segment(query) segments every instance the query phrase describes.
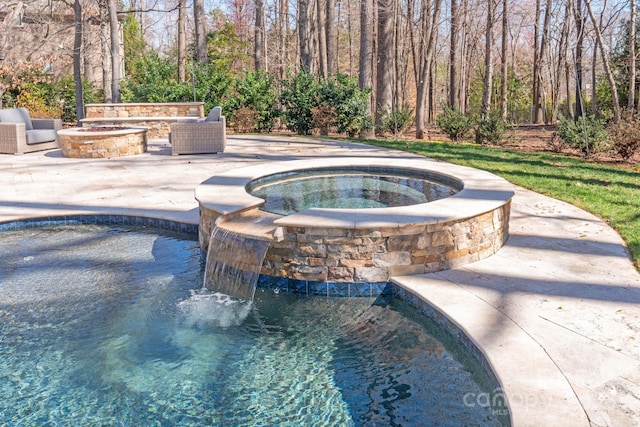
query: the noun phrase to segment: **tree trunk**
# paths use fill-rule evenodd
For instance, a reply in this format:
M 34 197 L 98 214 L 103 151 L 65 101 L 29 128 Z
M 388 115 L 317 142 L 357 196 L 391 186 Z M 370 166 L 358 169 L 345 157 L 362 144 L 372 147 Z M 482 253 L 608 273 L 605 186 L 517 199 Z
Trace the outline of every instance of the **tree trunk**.
M 360 40 L 359 63 L 359 88 L 363 90 L 373 86 L 373 22 L 374 22 L 373 15 L 373 0 L 360 0 Z M 365 138 L 373 136 L 370 131 L 362 131 L 360 136 Z M 369 111 L 371 113 L 372 95 L 370 95 L 369 104 Z
M 468 21 L 469 9 L 468 0 L 461 0 L 460 6 L 462 10 L 460 21 L 461 25 L 461 33 L 462 39 L 460 45 L 462 49 L 459 56 L 463 61 L 459 61 L 460 67 L 460 82 L 458 99 L 460 104 L 460 110 L 467 113 L 469 109 L 469 98 L 471 75 L 471 63 L 470 59 L 471 53 L 471 49 L 469 45 L 469 37 L 468 32 L 469 28 Z
M 207 44 L 206 17 L 204 6 L 204 0 L 193 0 L 194 12 L 195 30 L 196 58 L 198 62 L 206 63 L 208 54 Z
M 399 105 L 403 105 L 403 92 L 404 88 L 403 73 L 403 68 L 402 33 L 402 22 L 399 9 L 399 2 L 395 0 L 393 2 L 393 11 L 394 33 L 393 37 L 394 43 L 394 54 L 393 63 L 395 66 L 393 76 L 394 86 L 393 91 L 394 97 L 392 107 L 392 111 L 397 111 Z
M 77 119 L 77 125 L 80 126 L 80 120 L 84 118 L 83 88 L 81 70 L 81 54 L 83 30 L 82 6 L 79 0 L 74 0 L 74 20 L 75 28 L 73 54 L 73 71 L 75 91 L 75 103 Z
M 120 81 L 121 77 L 120 68 L 120 50 L 119 27 L 117 15 L 117 0 L 107 0 L 109 23 L 111 46 L 111 67 L 112 65 L 111 80 L 112 102 L 116 103 L 120 102 Z
M 597 43 L 601 53 L 605 74 L 607 78 L 611 92 L 614 115 L 613 119 L 615 123 L 619 122 L 621 117 L 619 101 L 615 79 L 612 72 L 608 56 L 606 52 L 600 28 L 591 7 L 590 0 L 584 0 L 586 7 L 594 28 Z
M 105 18 L 101 22 L 100 26 L 101 38 L 102 68 L 103 101 L 108 103 L 112 102 L 112 94 L 111 75 L 112 69 L 111 65 L 110 44 L 109 27 L 106 21 L 108 21 L 108 17 L 106 16 L 106 4 L 105 7 L 105 11 L 101 10 L 101 18 Z M 102 15 L 103 12 L 105 15 Z
M 261 70 L 266 70 L 265 46 L 265 42 L 264 38 L 265 34 L 265 16 L 263 0 L 255 0 L 255 16 L 254 39 L 254 67 L 256 71 Z
M 539 35 L 540 31 L 539 29 L 541 10 L 541 0 L 536 0 L 534 20 L 534 48 L 533 71 L 532 110 L 532 118 L 531 116 L 532 123 L 537 124 L 541 123 L 540 99 L 541 95 L 541 89 L 540 88 L 541 80 L 540 76 L 541 72 L 540 36 Z
M 508 18 L 509 10 L 508 5 L 510 0 L 503 0 L 502 5 L 502 35 L 501 58 L 501 77 L 500 100 L 499 106 L 501 119 L 507 121 L 507 105 L 508 73 L 508 40 L 509 22 Z
M 279 62 L 278 67 L 280 80 L 285 78 L 285 73 L 288 62 L 288 35 L 289 31 L 288 20 L 288 0 L 280 0 L 278 25 L 279 43 Z
M 391 112 L 393 100 L 393 77 L 392 73 L 394 66 L 393 62 L 394 52 L 394 43 L 393 0 L 378 0 L 377 5 L 378 16 L 377 53 L 376 78 L 376 103 L 375 114 L 376 134 L 381 132 L 382 119 L 384 115 Z
M 567 105 L 569 117 L 575 119 L 576 117 L 574 112 L 578 108 L 572 108 L 571 95 L 571 83 L 573 79 L 572 72 L 571 74 L 572 69 L 571 62 L 567 59 L 565 66 L 565 76 L 567 99 Z
M 180 83 L 185 82 L 186 80 L 186 0 L 179 0 L 178 13 L 178 79 Z
M 326 0 L 326 27 L 325 31 L 326 35 L 327 65 L 327 71 L 329 75 L 337 73 L 337 59 L 338 55 L 337 38 L 337 26 L 335 22 L 335 14 L 336 0 Z
M 458 0 L 451 0 L 450 10 L 451 16 L 450 48 L 449 55 L 449 107 L 454 108 L 459 108 L 458 72 L 458 65 L 457 61 L 458 55 L 458 39 L 459 25 Z
M 563 78 L 563 74 L 567 77 L 567 75 L 563 72 L 568 65 L 567 58 L 569 31 L 569 22 L 570 12 L 569 5 L 566 5 L 561 30 L 560 39 L 558 45 L 558 57 L 555 66 L 555 77 L 553 89 L 552 103 L 551 122 L 556 124 L 558 117 L 558 113 L 562 80 L 567 82 L 566 90 L 567 96 L 567 105 L 570 113 L 571 112 L 570 99 L 570 85 L 569 80 Z
M 298 9 L 297 13 L 298 17 L 298 35 L 299 41 L 300 59 L 302 68 L 309 72 L 311 71 L 312 60 L 310 50 L 310 46 L 308 24 L 308 12 L 309 0 L 298 0 Z
M 630 12 L 629 47 L 629 89 L 628 87 L 629 94 L 627 107 L 630 113 L 632 113 L 635 107 L 635 101 L 636 69 L 636 51 L 635 47 L 636 41 L 636 17 L 637 15 L 636 0 L 630 0 L 631 8 Z
M 430 0 L 424 0 L 421 12 L 422 32 L 423 36 L 421 37 L 422 43 L 418 45 L 420 54 L 418 64 L 420 71 L 418 77 L 416 99 L 416 139 L 424 139 L 426 130 L 427 107 L 429 99 L 432 74 L 433 59 L 435 48 L 435 43 L 442 0 L 434 0 L 432 15 L 431 13 L 432 5 Z
M 359 88 L 363 89 L 372 87 L 373 81 L 372 59 L 373 47 L 373 0 L 360 0 L 360 36 L 359 69 Z
M 324 18 L 324 5 L 323 0 L 316 0 L 316 19 L 317 31 L 318 51 L 319 69 L 320 77 L 325 80 L 328 76 L 327 67 L 327 51 L 325 26 L 326 22 Z
M 591 58 L 591 90 L 590 94 L 591 98 L 591 112 L 593 116 L 597 116 L 599 105 L 596 92 L 597 88 L 595 82 L 596 84 L 597 78 L 597 73 L 601 71 L 597 69 L 598 57 L 598 44 L 594 42 L 593 51 Z
M 544 95 L 544 83 L 542 71 L 545 64 L 546 49 L 547 49 L 549 42 L 549 29 L 551 17 L 552 0 L 546 0 L 542 37 L 540 47 L 540 57 L 539 64 L 540 70 L 538 74 L 539 80 L 540 78 L 538 89 L 539 98 L 540 102 L 538 106 L 540 110 L 539 114 L 541 115 L 543 120 L 547 121 L 546 112 L 546 98 Z
M 492 81 L 493 79 L 493 63 L 492 59 L 493 41 L 493 32 L 495 9 L 495 0 L 489 0 L 487 3 L 487 15 L 485 41 L 485 71 L 483 93 L 482 100 L 481 113 L 482 119 L 488 119 L 491 108 Z
M 575 96 L 575 118 L 580 118 L 583 114 L 582 92 L 583 82 L 582 75 L 583 71 L 582 62 L 583 52 L 585 19 L 582 8 L 582 0 L 575 0 L 575 9 L 574 11 L 577 37 L 574 55 L 574 62 L 576 79 Z

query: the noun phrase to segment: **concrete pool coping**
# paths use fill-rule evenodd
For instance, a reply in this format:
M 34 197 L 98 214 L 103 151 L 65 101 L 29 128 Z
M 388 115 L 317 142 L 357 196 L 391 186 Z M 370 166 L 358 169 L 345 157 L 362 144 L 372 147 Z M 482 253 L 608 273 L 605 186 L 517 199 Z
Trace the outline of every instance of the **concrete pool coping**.
M 616 425 L 637 425 L 640 418 L 640 301 L 640 276 L 631 263 L 624 243 L 618 235 L 600 219 L 568 204 L 516 187 L 511 210 L 510 237 L 505 246 L 493 256 L 472 264 L 446 271 L 416 276 L 395 277 L 393 281 L 434 305 L 480 345 L 501 380 L 512 408 L 513 425 Z M 0 155 L 0 218 L 2 222 L 37 217 L 82 214 L 136 215 L 197 224 L 198 214 L 194 191 L 199 184 L 215 174 L 250 165 L 261 167 L 267 162 L 319 157 L 337 158 L 358 156 L 416 158 L 409 154 L 345 142 L 262 136 L 231 136 L 224 154 L 172 157 L 166 140 L 150 140 L 149 152 L 135 156 L 109 159 L 64 159 L 59 150 L 32 153 L 19 156 Z
M 331 158 L 269 163 L 259 168 L 251 167 L 236 169 L 211 177 L 196 188 L 195 196 L 202 206 L 224 215 L 236 213 L 260 206 L 265 201 L 248 193 L 245 188 L 253 181 L 263 177 L 288 172 L 327 168 L 389 168 L 432 173 L 460 183 L 463 187 L 458 193 L 450 197 L 422 204 L 383 208 L 355 209 L 340 209 L 314 208 L 284 216 L 274 221 L 276 225 L 295 227 L 313 224 L 324 227 L 360 229 L 381 228 L 394 228 L 417 224 L 449 222 L 456 219 L 473 217 L 493 210 L 507 203 L 514 194 L 512 185 L 505 180 L 487 172 L 424 158 L 400 159 L 342 157 L 335 159 Z

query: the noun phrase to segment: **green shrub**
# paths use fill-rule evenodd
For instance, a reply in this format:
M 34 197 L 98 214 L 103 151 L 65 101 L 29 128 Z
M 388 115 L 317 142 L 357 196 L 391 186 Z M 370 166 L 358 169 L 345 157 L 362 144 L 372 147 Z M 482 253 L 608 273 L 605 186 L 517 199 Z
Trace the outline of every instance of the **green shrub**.
M 230 93 L 233 82 L 233 76 L 229 70 L 220 68 L 208 63 L 199 63 L 189 64 L 188 74 L 192 77 L 187 81 L 178 83 L 177 70 L 177 65 L 168 59 L 162 58 L 155 51 L 139 59 L 138 72 L 135 76 L 131 76 L 121 84 L 121 98 L 123 102 L 182 102 L 199 101 L 204 103 L 205 113 L 218 105 L 224 106 L 226 100 L 230 98 Z
M 458 141 L 466 136 L 473 127 L 473 121 L 461 111 L 457 109 L 448 107 L 444 107 L 443 111 L 436 119 L 436 126 L 453 141 Z
M 345 133 L 350 137 L 354 137 L 365 131 L 371 131 L 374 127 L 374 122 L 369 109 L 369 105 L 368 94 L 358 96 L 346 100 L 337 106 L 338 114 L 337 132 L 341 133 Z
M 229 98 L 224 107 L 229 111 L 229 115 L 232 120 L 238 110 L 243 109 L 243 116 L 241 121 L 245 122 L 242 127 L 246 128 L 248 124 L 246 121 L 252 115 L 255 121 L 252 125 L 253 130 L 261 132 L 270 132 L 275 125 L 275 121 L 279 114 L 279 110 L 276 108 L 277 94 L 273 84 L 273 77 L 264 71 L 260 70 L 258 71 L 247 71 L 242 77 L 235 79 L 233 86 L 233 95 Z M 247 109 L 251 110 L 256 114 L 247 115 Z
M 490 112 L 489 116 L 484 119 L 479 119 L 475 128 L 475 141 L 479 144 L 486 144 L 497 145 L 501 143 L 505 135 L 507 129 L 507 125 L 498 112 Z
M 357 80 L 344 74 L 339 74 L 324 81 L 319 86 L 319 101 L 322 106 L 327 106 L 334 109 L 335 111 L 331 125 L 335 126 L 337 133 L 345 133 L 352 137 L 365 130 L 371 130 L 373 127 L 373 120 L 369 111 L 369 90 L 361 90 L 358 86 Z
M 345 133 L 352 137 L 364 130 L 369 130 L 373 128 L 373 121 L 368 108 L 369 90 L 360 90 L 356 80 L 343 74 L 338 74 L 319 83 L 306 70 L 300 70 L 296 76 L 290 76 L 288 80 L 282 82 L 283 89 L 280 98 L 284 111 L 284 117 L 287 128 L 301 135 L 310 134 L 313 129 L 318 129 L 321 134 L 326 134 L 331 127 L 339 133 Z
M 63 101 L 62 106 L 62 115 L 61 117 L 64 122 L 71 123 L 77 122 L 75 87 L 75 83 L 72 76 L 65 76 L 59 81 L 55 83 L 56 91 Z M 90 82 L 83 80 L 83 104 L 101 102 L 101 98 L 100 94 Z
M 589 155 L 593 153 L 602 151 L 608 138 L 607 132 L 605 128 L 603 119 L 597 119 L 592 116 L 580 116 L 577 120 L 561 117 L 558 129 L 558 136 L 572 148 L 581 150 L 585 155 Z
M 405 132 L 413 125 L 414 121 L 413 110 L 406 104 L 393 111 L 387 111 L 382 114 L 379 131 L 391 133 L 395 135 L 401 134 Z
M 310 135 L 313 127 L 312 122 L 313 118 L 311 112 L 311 108 L 319 106 L 318 91 L 318 85 L 312 75 L 303 68 L 294 76 L 289 75 L 289 79 L 282 82 L 283 89 L 280 98 L 281 103 L 284 109 L 284 116 L 286 128 L 300 135 Z
M 627 113 L 623 117 L 619 123 L 613 123 L 607 127 L 609 137 L 611 145 L 611 150 L 619 156 L 625 161 L 629 160 L 633 156 L 640 151 L 640 115 Z

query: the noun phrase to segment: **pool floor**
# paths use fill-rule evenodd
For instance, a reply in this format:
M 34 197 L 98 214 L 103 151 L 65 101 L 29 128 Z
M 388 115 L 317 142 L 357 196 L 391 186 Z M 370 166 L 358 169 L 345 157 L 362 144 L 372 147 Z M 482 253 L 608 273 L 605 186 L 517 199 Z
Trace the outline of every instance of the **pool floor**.
M 159 230 L 95 225 L 87 226 L 39 228 L 2 232 L 0 279 L 0 420 L 4 425 L 114 425 L 346 425 L 500 425 L 504 420 L 494 417 L 490 407 L 465 404 L 465 395 L 489 393 L 491 385 L 481 369 L 450 337 L 408 305 L 389 298 L 336 298 L 301 296 L 259 289 L 252 304 L 202 290 L 203 268 L 198 243 L 189 236 Z

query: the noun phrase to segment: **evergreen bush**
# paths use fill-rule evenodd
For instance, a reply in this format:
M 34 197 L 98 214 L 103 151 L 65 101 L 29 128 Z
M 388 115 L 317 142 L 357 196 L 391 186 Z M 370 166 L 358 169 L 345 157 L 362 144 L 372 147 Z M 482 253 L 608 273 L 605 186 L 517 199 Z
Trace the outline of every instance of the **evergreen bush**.
M 242 77 L 235 79 L 233 86 L 233 96 L 230 97 L 224 107 L 229 113 L 230 119 L 234 121 L 236 114 L 242 114 L 243 129 L 250 125 L 245 121 L 252 116 L 255 122 L 251 124 L 252 131 L 265 132 L 269 132 L 273 130 L 275 121 L 279 114 L 279 110 L 276 108 L 277 94 L 273 84 L 273 77 L 264 71 L 261 70 L 257 71 L 247 71 Z M 253 113 L 248 114 L 249 110 Z
M 473 127 L 473 121 L 460 110 L 446 106 L 441 114 L 436 117 L 436 126 L 453 141 L 458 141 L 466 136 Z
M 337 133 L 345 133 L 351 137 L 355 136 L 362 131 L 373 129 L 373 120 L 369 111 L 369 96 L 370 90 L 360 90 L 358 86 L 357 80 L 344 74 L 339 73 L 334 77 L 328 79 L 322 82 L 319 87 L 319 101 L 322 106 L 327 106 L 334 109 L 333 121 L 330 126 L 335 126 Z
M 393 111 L 387 111 L 382 114 L 379 131 L 383 133 L 387 132 L 396 135 L 404 133 L 413 125 L 414 121 L 413 110 L 406 104 Z
M 572 148 L 581 150 L 587 156 L 602 151 L 608 138 L 608 134 L 605 127 L 603 119 L 597 119 L 593 116 L 582 116 L 575 120 L 569 118 L 561 117 L 558 129 L 558 136 Z
M 318 97 L 318 85 L 312 75 L 307 71 L 302 69 L 294 76 L 289 75 L 289 79 L 282 82 L 283 89 L 280 96 L 280 101 L 284 110 L 283 114 L 286 127 L 300 135 L 310 135 L 313 127 L 311 109 L 320 105 Z
M 479 144 L 486 144 L 497 145 L 501 143 L 505 135 L 507 129 L 507 125 L 498 112 L 493 111 L 489 113 L 488 118 L 479 119 L 475 128 L 475 141 Z

